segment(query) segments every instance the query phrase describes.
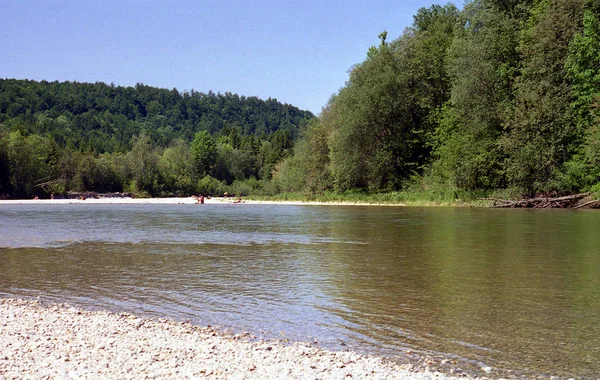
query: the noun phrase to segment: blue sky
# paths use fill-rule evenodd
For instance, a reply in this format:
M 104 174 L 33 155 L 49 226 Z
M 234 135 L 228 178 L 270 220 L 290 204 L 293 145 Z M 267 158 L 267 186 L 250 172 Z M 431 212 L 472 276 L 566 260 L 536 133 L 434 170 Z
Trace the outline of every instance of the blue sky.
M 128 0 L 112 1 L 88 0 L 67 1 L 51 0 L 0 0 L 0 78 L 113 83 L 117 85 L 130 86 L 140 83 L 169 89 L 226 92 L 265 99 L 270 97 L 318 114 L 330 97 L 344 85 L 351 66 L 364 60 L 369 47 L 378 43 L 377 35 L 384 29 L 388 31 L 388 41 L 397 38 L 412 22 L 412 17 L 420 7 L 447 3 L 429 0 L 388 1 L 370 0 L 296 0 L 245 1 L 239 0 L 155 1 Z

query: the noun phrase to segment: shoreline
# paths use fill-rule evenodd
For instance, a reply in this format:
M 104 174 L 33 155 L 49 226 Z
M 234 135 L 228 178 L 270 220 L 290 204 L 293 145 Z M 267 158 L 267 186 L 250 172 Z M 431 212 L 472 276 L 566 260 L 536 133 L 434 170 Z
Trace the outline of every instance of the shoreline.
M 87 311 L 62 304 L 41 305 L 38 301 L 0 297 L 0 379 L 27 378 L 95 378 L 99 377 L 118 378 L 216 378 L 230 379 L 325 378 L 329 379 L 368 378 L 454 379 L 447 375 L 428 368 L 418 368 L 410 364 L 400 365 L 375 356 L 362 355 L 347 351 L 328 351 L 307 343 L 286 343 L 279 341 L 252 341 L 249 334 L 228 334 L 210 326 L 201 327 L 168 319 L 139 317 L 131 314 L 105 311 Z
M 485 208 L 539 209 L 558 208 L 567 210 L 572 209 L 600 209 L 600 200 L 584 197 L 580 194 L 575 196 L 568 196 L 556 198 L 535 198 L 512 201 L 492 198 L 482 198 L 477 201 L 467 202 L 458 201 L 452 202 L 420 201 L 396 202 L 374 202 L 360 201 L 356 202 L 343 200 L 339 201 L 280 200 L 268 200 L 244 199 L 237 201 L 238 197 L 217 197 L 205 198 L 204 204 L 209 205 L 241 204 L 246 205 L 283 205 L 306 206 L 353 206 L 398 207 L 445 207 L 462 208 L 466 207 Z M 122 197 L 104 197 L 81 199 L 74 198 L 56 199 L 0 199 L 0 205 L 51 205 L 84 204 L 140 204 L 193 205 L 197 204 L 197 196 L 187 197 L 142 198 Z M 571 203 L 563 204 L 564 200 Z M 579 197 L 573 202 L 574 197 Z
M 78 199 L 46 199 L 0 200 L 0 205 L 31 205 L 86 204 L 164 204 L 175 205 L 188 204 L 195 205 L 197 201 L 195 197 L 152 198 L 132 198 L 128 197 L 118 198 L 110 198 L 89 198 L 84 200 Z M 406 204 L 400 203 L 391 204 L 387 203 L 371 203 L 361 202 L 357 203 L 351 202 L 327 202 L 305 201 L 268 201 L 244 199 L 240 202 L 234 202 L 236 198 L 211 197 L 213 198 L 205 198 L 205 205 L 220 205 L 229 204 L 252 205 L 291 205 L 314 206 L 324 205 L 337 206 L 376 206 L 399 207 L 407 206 Z

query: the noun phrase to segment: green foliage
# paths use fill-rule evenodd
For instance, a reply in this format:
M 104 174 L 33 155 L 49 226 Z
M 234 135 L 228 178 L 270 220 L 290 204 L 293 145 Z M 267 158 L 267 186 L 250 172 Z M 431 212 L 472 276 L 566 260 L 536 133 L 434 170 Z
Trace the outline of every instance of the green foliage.
M 217 151 L 216 144 L 209 132 L 205 131 L 201 131 L 196 133 L 193 140 L 190 145 L 191 155 L 194 161 L 195 168 L 199 176 L 204 176 L 210 172 L 211 168 L 215 164 Z
M 0 170 L 0 193 L 20 197 L 77 191 L 128 191 L 143 195 L 185 195 L 194 191 L 198 178 L 209 174 L 229 183 L 254 177 L 269 179 L 274 166 L 290 153 L 300 127 L 313 117 L 310 113 L 272 99 L 264 101 L 254 97 L 242 97 L 230 93 L 218 94 L 159 89 L 139 84 L 134 87 L 117 87 L 100 83 L 93 84 L 0 79 Z M 218 152 L 216 141 L 223 138 L 231 144 L 232 149 Z M 43 147 L 51 150 L 40 154 L 34 150 Z M 20 132 L 20 137 L 8 138 L 12 132 Z M 269 148 L 260 150 L 261 145 Z
M 447 100 L 449 83 L 445 68 L 446 51 L 452 40 L 453 26 L 459 13 L 453 5 L 443 7 L 434 6 L 429 9 L 420 9 L 415 19 L 415 25 L 391 44 L 387 44 L 382 34 L 380 47 L 370 49 L 367 59 L 352 70 L 346 86 L 333 98 L 321 117 L 324 130 L 328 131 L 329 160 L 328 167 L 336 189 L 345 190 L 354 188 L 373 189 L 398 189 L 402 181 L 421 171 L 430 159 L 430 148 L 429 139 L 434 129 L 432 114 Z
M 576 165 L 583 173 L 568 179 L 572 182 L 577 182 L 583 175 L 587 180 L 580 185 L 585 186 L 591 183 L 600 181 L 600 1 L 594 0 L 587 3 L 583 18 L 583 31 L 575 36 L 570 42 L 568 55 L 566 61 L 567 77 L 572 81 L 571 92 L 573 97 L 572 108 L 574 113 L 577 117 L 575 121 L 578 135 L 582 136 L 581 141 L 580 153 L 573 161 L 566 164 L 571 166 Z
M 8 139 L 2 137 L 1 132 L 0 133 L 0 198 L 5 196 L 12 191 L 10 183 L 10 163 L 8 155 L 7 148 Z
M 159 156 L 152 144 L 150 139 L 146 134 L 142 134 L 134 139 L 132 149 L 127 154 L 126 163 L 129 176 L 132 179 L 129 185 L 129 192 L 136 193 L 154 195 L 158 194 L 160 190 L 158 183 L 159 175 L 158 162 L 159 164 Z
M 163 153 L 159 160 L 159 170 L 164 186 L 163 190 L 170 194 L 181 196 L 189 195 L 194 191 L 196 174 L 193 157 L 187 143 L 181 139 L 176 139 L 171 144 Z
M 304 166 L 299 157 L 295 155 L 285 159 L 277 166 L 271 182 L 275 192 L 304 192 L 306 181 Z
M 5 146 L 6 152 L 6 158 L 8 162 L 8 178 L 10 187 L 16 196 L 21 197 L 43 193 L 40 185 L 49 179 L 48 175 L 49 171 L 48 162 L 51 151 L 51 144 L 49 140 L 37 135 L 24 136 L 18 130 L 9 134 L 6 138 Z
M 479 198 L 486 197 L 488 193 L 481 191 L 449 190 L 450 189 L 435 190 L 409 187 L 400 191 L 388 192 L 370 192 L 362 190 L 350 190 L 342 192 L 332 191 L 328 191 L 318 194 L 307 194 L 292 192 L 281 192 L 271 196 L 253 196 L 252 199 L 265 199 L 277 201 L 285 201 L 333 203 L 341 202 L 359 204 L 392 205 L 429 206 L 459 206 L 463 205 L 468 206 L 485 204 Z
M 600 199 L 600 182 L 595 184 L 589 188 L 589 192 L 592 193 L 595 199 Z
M 213 177 L 206 175 L 197 181 L 195 191 L 197 194 L 208 195 L 221 195 L 225 192 L 229 190 L 226 184 Z
M 263 194 L 264 190 L 264 182 L 252 177 L 245 180 L 238 180 L 234 181 L 230 188 L 229 192 L 237 196 L 257 195 Z
M 368 50 L 364 61 L 354 66 L 344 87 L 328 101 L 319 118 L 273 99 L 263 100 L 232 95 L 159 89 L 139 84 L 130 88 L 93 84 L 0 80 L 0 192 L 23 197 L 40 193 L 75 190 L 131 191 L 141 195 L 186 195 L 193 191 L 216 195 L 226 191 L 238 194 L 279 194 L 283 198 L 336 199 L 377 202 L 453 203 L 458 201 L 477 202 L 475 198 L 493 194 L 511 198 L 539 193 L 567 193 L 599 188 L 600 178 L 600 0 L 469 0 L 461 11 L 451 4 L 419 9 L 410 28 L 393 41 L 384 30 L 379 36 L 379 43 Z
M 278 165 L 275 168 L 272 181 L 277 191 L 290 192 L 297 192 L 318 193 L 332 189 L 332 183 L 331 174 L 329 170 L 329 148 L 327 139 L 328 133 L 324 130 L 325 124 L 314 120 L 301 132 L 301 137 L 294 148 L 294 154 L 286 158 Z
M 580 156 L 576 156 L 565 164 L 560 169 L 555 171 L 551 180 L 547 184 L 544 192 L 550 192 L 558 190 L 562 193 L 575 193 L 588 188 L 594 183 L 594 177 L 590 172 L 584 160 L 582 160 Z
M 503 155 L 498 143 L 503 130 L 503 114 L 512 101 L 512 90 L 518 64 L 517 37 L 519 30 L 519 21 L 514 19 L 510 13 L 499 11 L 498 4 L 475 1 L 466 5 L 460 20 L 460 26 L 449 50 L 448 69 L 452 84 L 449 102 L 438 114 L 438 125 L 435 133 L 434 150 L 435 161 L 432 167 L 432 175 L 440 177 L 437 181 L 444 181 L 449 186 L 455 186 L 462 189 L 490 189 L 504 186 Z
M 583 20 L 583 32 L 574 36 L 569 45 L 569 53 L 566 59 L 566 68 L 568 77 L 572 82 L 572 91 L 575 98 L 574 107 L 578 110 L 581 121 L 585 123 L 583 128 L 592 123 L 591 106 L 600 93 L 600 1 L 591 2 L 584 13 Z
M 99 192 L 105 193 L 114 192 L 119 192 L 123 190 L 122 181 L 123 183 L 123 177 L 119 172 L 118 166 L 114 164 L 113 156 L 105 154 L 98 157 L 77 153 L 73 159 L 77 163 L 72 180 L 69 184 L 69 189 L 84 192 L 90 189 L 94 189 Z M 55 187 L 48 192 L 65 192 L 64 187 Z
M 400 89 L 397 85 L 397 76 L 401 73 L 400 61 L 388 45 L 382 45 L 369 59 L 352 71 L 348 85 L 334 98 L 330 111 L 323 115 L 322 121 L 332 133 L 329 139 L 330 149 L 330 168 L 337 189 L 344 190 L 354 188 L 378 188 L 388 186 L 393 178 L 395 155 L 403 155 L 402 145 L 408 139 L 399 134 L 401 127 L 395 121 L 403 116 L 400 110 L 404 104 L 399 93 Z
M 583 13 L 583 0 L 550 0 L 541 3 L 532 13 L 528 28 L 524 30 L 521 41 L 520 51 L 523 57 L 522 75 L 518 78 L 515 88 L 515 105 L 507 115 L 507 133 L 501 143 L 507 154 L 506 169 L 509 182 L 526 189 L 529 194 L 544 191 L 554 172 L 573 155 L 578 136 L 570 105 L 572 101 L 570 85 L 566 75 L 565 65 L 571 39 L 581 30 Z
M 122 87 L 99 83 L 55 82 L 0 79 L 0 120 L 7 119 L 9 125 L 17 121 L 23 122 L 24 132 L 44 135 L 52 133 L 59 144 L 70 142 L 77 149 L 90 149 L 99 153 L 130 150 L 131 138 L 143 132 L 148 135 L 156 146 L 166 147 L 172 139 L 181 138 L 189 142 L 197 131 L 204 130 L 216 135 L 227 126 L 238 126 L 242 135 L 269 135 L 279 130 L 285 130 L 295 139 L 300 126 L 313 117 L 311 113 L 286 104 L 281 104 L 275 99 L 261 100 L 255 97 L 241 97 L 232 93 L 218 94 L 193 91 L 181 93 L 176 90 L 161 89 L 139 84 L 134 87 Z

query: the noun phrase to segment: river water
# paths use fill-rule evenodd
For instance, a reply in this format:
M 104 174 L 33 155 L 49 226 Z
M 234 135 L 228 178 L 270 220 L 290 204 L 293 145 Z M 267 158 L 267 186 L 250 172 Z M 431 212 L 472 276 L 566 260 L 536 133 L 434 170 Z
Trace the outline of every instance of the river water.
M 597 211 L 331 206 L 251 205 L 58 205 L 0 205 L 0 297 L 39 297 L 44 302 L 64 302 L 90 309 L 104 309 L 171 318 L 252 333 L 258 337 L 317 342 L 320 346 L 385 356 L 402 361 L 410 353 L 447 358 L 474 369 L 489 365 L 496 376 L 548 376 L 597 378 L 600 372 L 600 215 Z

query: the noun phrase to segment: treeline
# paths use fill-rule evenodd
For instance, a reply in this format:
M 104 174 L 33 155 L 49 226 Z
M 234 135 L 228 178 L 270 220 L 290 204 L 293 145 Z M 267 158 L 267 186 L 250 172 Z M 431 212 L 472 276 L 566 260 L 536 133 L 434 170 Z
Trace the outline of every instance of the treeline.
M 311 113 L 271 99 L 265 101 L 254 97 L 242 97 L 230 93 L 220 94 L 160 89 L 140 84 L 131 88 L 98 83 L 54 82 L 0 79 L 0 194 L 16 197 L 46 196 L 51 193 L 64 193 L 69 191 L 128 192 L 151 196 L 188 195 L 194 193 L 216 193 L 234 189 L 239 193 L 247 193 L 263 187 L 270 179 L 274 166 L 290 153 L 301 126 L 314 117 Z
M 449 194 L 502 192 L 508 196 L 558 195 L 588 191 L 600 192 L 600 0 L 470 0 L 461 11 L 452 4 L 419 9 L 411 26 L 392 42 L 384 31 L 377 46 L 370 47 L 365 60 L 353 67 L 345 86 L 329 100 L 318 118 L 289 105 L 229 94 L 168 91 L 147 86 L 117 87 L 100 83 L 93 84 L 0 80 L 0 192 L 20 197 L 69 191 L 124 191 L 157 196 L 223 192 L 254 193 L 392 192 L 399 190 L 430 191 Z
M 280 191 L 319 193 L 327 190 L 383 192 L 411 188 L 423 191 L 488 192 L 500 189 L 514 196 L 530 196 L 536 194 L 561 194 L 600 189 L 600 0 L 471 0 L 460 10 L 451 4 L 420 9 L 414 17 L 414 23 L 398 38 L 388 43 L 386 31 L 379 35 L 380 44 L 369 49 L 365 61 L 353 67 L 346 84 L 324 107 L 319 119 L 311 121 L 295 146 L 293 155 L 284 159 L 274 176 L 274 182 Z

